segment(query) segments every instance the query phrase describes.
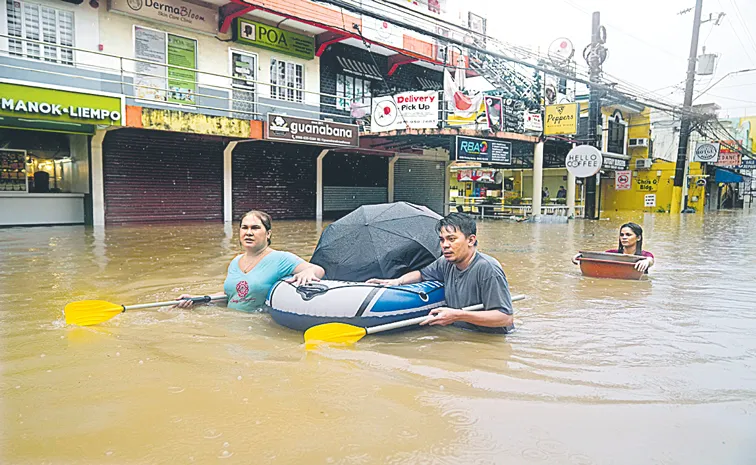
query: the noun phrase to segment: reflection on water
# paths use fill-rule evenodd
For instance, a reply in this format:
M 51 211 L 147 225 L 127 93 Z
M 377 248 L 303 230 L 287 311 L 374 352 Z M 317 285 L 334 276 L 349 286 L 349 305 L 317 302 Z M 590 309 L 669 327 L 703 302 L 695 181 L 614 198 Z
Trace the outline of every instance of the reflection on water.
M 184 292 L 219 292 L 229 260 L 237 253 L 236 225 L 196 224 L 99 228 L 63 227 L 0 230 L 0 313 L 2 422 L 0 463 L 132 464 L 161 463 L 492 463 L 523 464 L 756 463 L 756 375 L 756 237 L 756 215 L 724 211 L 718 214 L 676 217 L 645 215 L 563 225 L 488 221 L 478 225 L 482 250 L 502 261 L 514 292 L 530 296 L 516 305 L 516 333 L 503 337 L 439 327 L 366 338 L 350 349 L 323 348 L 309 353 L 303 350 L 302 335 L 276 325 L 266 315 L 237 313 L 215 305 L 190 311 L 168 308 L 129 312 L 94 328 L 65 327 L 60 310 L 70 301 L 94 298 L 129 304 L 171 299 Z M 568 259 L 578 250 L 604 250 L 615 246 L 618 225 L 631 219 L 645 226 L 645 246 L 658 257 L 647 280 L 636 282 L 584 278 Z M 272 245 L 309 258 L 324 226 L 318 222 L 275 222 Z

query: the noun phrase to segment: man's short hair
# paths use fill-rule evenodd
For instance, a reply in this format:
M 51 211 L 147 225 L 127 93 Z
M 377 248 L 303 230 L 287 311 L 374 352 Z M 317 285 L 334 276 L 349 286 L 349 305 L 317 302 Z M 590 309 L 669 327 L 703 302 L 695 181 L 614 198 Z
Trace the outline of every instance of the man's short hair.
M 436 226 L 436 230 L 439 234 L 445 229 L 449 229 L 454 231 L 458 231 L 462 233 L 467 237 L 474 234 L 477 235 L 477 228 L 475 220 L 470 216 L 463 213 L 453 212 L 438 221 Z

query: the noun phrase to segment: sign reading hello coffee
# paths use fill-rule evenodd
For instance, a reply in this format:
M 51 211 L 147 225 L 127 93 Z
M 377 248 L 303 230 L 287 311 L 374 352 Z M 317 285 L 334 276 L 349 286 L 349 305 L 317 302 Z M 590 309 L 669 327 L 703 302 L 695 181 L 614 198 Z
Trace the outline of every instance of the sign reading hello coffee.
M 358 126 L 356 125 L 274 114 L 268 113 L 266 138 L 272 140 L 343 147 L 359 147 Z

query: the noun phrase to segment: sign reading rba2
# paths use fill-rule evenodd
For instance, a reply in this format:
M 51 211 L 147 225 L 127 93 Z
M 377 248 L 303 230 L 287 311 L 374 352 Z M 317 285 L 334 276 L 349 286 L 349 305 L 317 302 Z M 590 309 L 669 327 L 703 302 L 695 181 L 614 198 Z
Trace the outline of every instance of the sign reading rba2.
M 86 124 L 119 126 L 123 124 L 122 98 L 118 97 L 104 96 L 58 90 L 5 83 L 0 83 L 0 116 L 33 119 L 48 121 Z
M 471 161 L 496 164 L 511 165 L 512 161 L 512 143 L 508 142 L 489 139 L 481 139 L 461 136 L 457 136 L 456 141 L 455 160 Z
M 359 147 L 358 125 L 354 125 L 274 114 L 269 113 L 267 125 L 267 139 L 294 142 L 346 147 Z
M 720 144 L 717 142 L 700 142 L 696 144 L 696 145 L 692 160 L 694 162 L 705 162 L 712 163 L 718 161 L 719 157 L 720 149 Z
M 315 50 L 315 38 L 288 31 L 272 26 L 245 19 L 237 18 L 236 27 L 234 31 L 234 38 L 237 42 L 268 49 L 288 54 L 297 57 L 309 60 L 314 58 Z

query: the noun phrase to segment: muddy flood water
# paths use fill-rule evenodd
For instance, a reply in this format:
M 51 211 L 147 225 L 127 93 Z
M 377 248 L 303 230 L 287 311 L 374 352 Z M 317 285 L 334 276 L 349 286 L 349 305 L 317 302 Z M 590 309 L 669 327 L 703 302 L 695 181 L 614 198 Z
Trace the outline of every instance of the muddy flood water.
M 66 303 L 90 298 L 130 304 L 173 299 L 182 293 L 220 292 L 228 262 L 238 251 L 236 227 L 219 224 L 187 224 L 148 226 L 10 228 L 0 230 L 1 464 L 476 464 L 755 464 L 756 453 L 756 213 L 724 212 L 671 218 L 666 215 L 615 216 L 609 221 L 574 221 L 567 225 L 479 222 L 480 249 L 502 261 L 513 292 L 529 298 L 515 304 L 517 332 L 504 337 L 436 327 L 398 334 L 369 336 L 349 349 L 329 347 L 305 352 L 302 335 L 276 325 L 266 314 L 247 314 L 212 305 L 186 310 L 169 308 L 132 311 L 93 328 L 66 327 L 60 315 Z M 585 278 L 569 259 L 578 250 L 603 250 L 616 247 L 618 225 L 629 220 L 643 224 L 646 248 L 658 257 L 648 279 L 638 282 Z M 321 232 L 316 222 L 273 221 L 273 246 L 309 258 Z

